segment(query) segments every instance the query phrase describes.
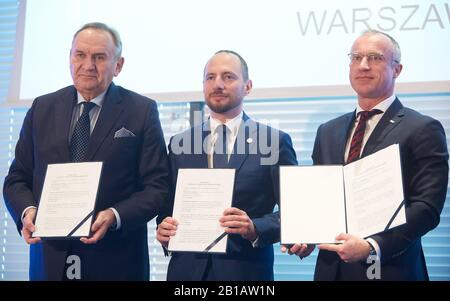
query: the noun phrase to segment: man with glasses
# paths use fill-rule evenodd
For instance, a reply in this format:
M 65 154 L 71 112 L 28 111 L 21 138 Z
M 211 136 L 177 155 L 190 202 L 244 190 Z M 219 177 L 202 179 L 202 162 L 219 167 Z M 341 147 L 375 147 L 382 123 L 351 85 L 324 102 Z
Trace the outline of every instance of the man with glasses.
M 365 239 L 351 234 L 337 234 L 336 240 L 342 241 L 342 244 L 320 244 L 315 274 L 315 280 L 366 280 L 370 279 L 393 280 L 429 280 L 420 238 L 438 225 L 446 196 L 448 179 L 448 154 L 444 129 L 438 121 L 403 106 L 394 93 L 395 81 L 402 71 L 400 46 L 390 35 L 374 30 L 368 30 L 355 40 L 350 55 L 350 82 L 358 97 L 356 110 L 321 125 L 318 129 L 312 156 L 315 165 L 346 164 L 364 157 L 393 144 L 400 144 L 407 224 Z M 291 248 L 291 254 L 301 249 L 299 244 Z M 370 268 L 375 264 L 379 267 L 377 271 Z

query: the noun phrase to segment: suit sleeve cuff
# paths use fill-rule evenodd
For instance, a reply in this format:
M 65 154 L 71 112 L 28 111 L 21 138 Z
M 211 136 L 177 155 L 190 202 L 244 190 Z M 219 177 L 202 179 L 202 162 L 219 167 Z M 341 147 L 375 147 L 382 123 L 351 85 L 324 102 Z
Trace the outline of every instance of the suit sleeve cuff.
M 21 221 L 23 225 L 23 220 L 25 216 L 26 211 L 31 208 L 36 208 L 34 209 L 38 208 L 34 206 L 30 206 L 26 207 L 23 211 L 21 215 Z
M 258 248 L 260 246 L 260 242 L 259 235 L 258 235 L 255 240 L 251 241 L 252 247 L 254 248 Z
M 375 250 L 377 255 L 377 259 L 380 260 L 381 260 L 381 250 L 378 244 L 375 240 L 371 238 L 367 238 L 366 241 L 372 245 Z
M 111 209 L 115 216 L 116 222 L 115 227 L 113 224 L 112 229 L 112 230 L 116 231 L 120 229 L 121 227 L 121 221 L 120 216 L 116 209 L 112 207 L 108 208 Z

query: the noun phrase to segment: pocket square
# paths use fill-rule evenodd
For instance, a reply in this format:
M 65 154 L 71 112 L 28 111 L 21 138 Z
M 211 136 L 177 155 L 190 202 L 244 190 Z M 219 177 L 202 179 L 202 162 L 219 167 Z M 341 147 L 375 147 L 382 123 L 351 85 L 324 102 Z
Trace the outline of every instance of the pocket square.
M 115 138 L 120 138 L 131 137 L 135 137 L 135 134 L 124 127 L 115 132 L 114 137 Z

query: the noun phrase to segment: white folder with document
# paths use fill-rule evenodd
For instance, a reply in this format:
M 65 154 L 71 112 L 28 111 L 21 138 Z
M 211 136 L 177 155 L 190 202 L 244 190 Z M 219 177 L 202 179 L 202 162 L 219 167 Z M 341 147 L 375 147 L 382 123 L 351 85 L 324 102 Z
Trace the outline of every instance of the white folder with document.
M 308 243 L 336 243 L 335 238 L 339 233 L 350 233 L 364 238 L 406 223 L 399 144 L 395 144 L 345 166 L 334 165 L 302 166 L 280 166 L 280 204 L 281 226 L 281 244 Z

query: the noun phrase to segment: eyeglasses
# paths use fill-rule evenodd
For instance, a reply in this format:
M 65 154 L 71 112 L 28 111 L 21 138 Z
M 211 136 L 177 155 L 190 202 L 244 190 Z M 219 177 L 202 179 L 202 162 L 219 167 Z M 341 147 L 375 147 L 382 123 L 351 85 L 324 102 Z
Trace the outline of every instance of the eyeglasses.
M 364 55 L 359 53 L 349 53 L 348 55 L 351 64 L 360 64 L 364 57 L 368 58 L 367 59 L 368 64 L 379 64 L 387 60 L 383 54 L 375 53 L 369 53 Z

